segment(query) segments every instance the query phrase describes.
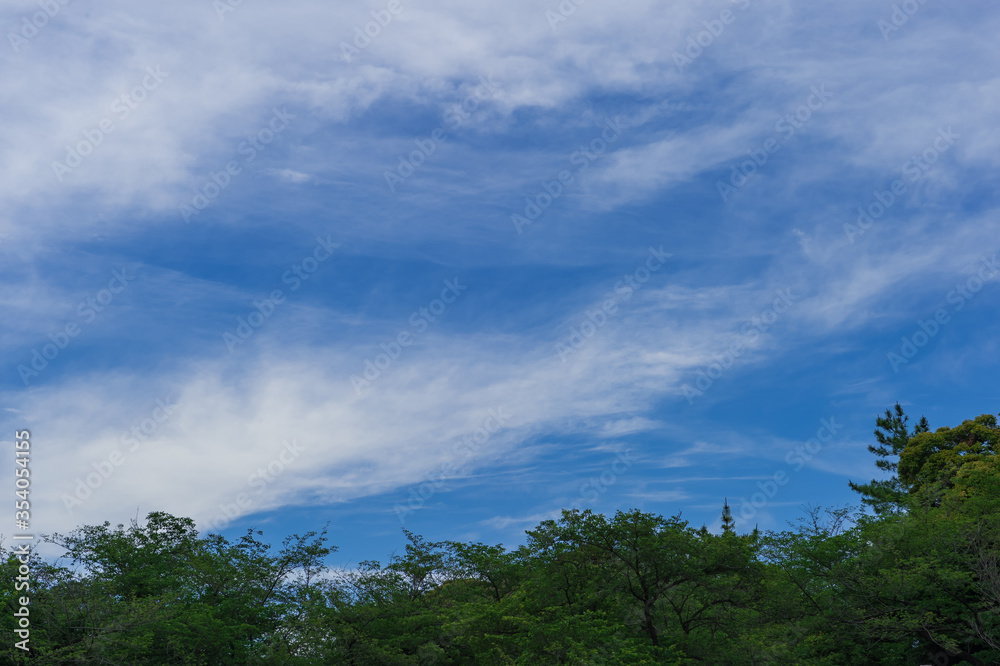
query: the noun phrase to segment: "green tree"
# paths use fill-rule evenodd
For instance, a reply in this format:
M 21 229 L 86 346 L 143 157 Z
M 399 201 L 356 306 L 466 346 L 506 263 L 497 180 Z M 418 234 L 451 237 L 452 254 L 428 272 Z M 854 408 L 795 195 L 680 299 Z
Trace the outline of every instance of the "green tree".
M 291 644 L 288 621 L 293 617 L 303 589 L 289 582 L 295 572 L 305 568 L 315 572 L 332 549 L 325 546 L 325 534 L 288 537 L 277 554 L 250 532 L 233 545 L 219 535 L 199 536 L 192 520 L 154 511 L 144 524 L 83 526 L 66 535 L 54 534 L 48 540 L 63 548 L 72 568 L 37 561 L 31 612 L 38 630 L 33 633 L 33 663 L 170 665 L 174 664 L 213 665 L 264 663 L 267 654 L 277 654 L 283 639 L 286 654 Z
M 730 506 L 728 504 L 728 499 L 726 498 L 724 502 L 723 510 L 721 518 L 722 524 L 721 522 L 723 533 L 728 534 L 735 534 L 735 521 L 733 518 Z
M 943 427 L 932 433 L 926 430 L 912 436 L 900 455 L 898 466 L 899 483 L 911 495 L 922 494 L 925 500 L 937 504 L 946 498 L 965 500 L 973 496 L 997 497 L 1000 477 L 1000 458 L 997 454 L 1000 447 L 1000 431 L 995 415 L 982 415 L 972 420 L 967 420 L 953 428 Z
M 875 463 L 878 468 L 893 475 L 889 479 L 873 480 L 867 484 L 857 484 L 849 482 L 851 489 L 861 494 L 863 503 L 871 507 L 878 513 L 901 509 L 907 495 L 907 489 L 897 475 L 899 457 L 914 435 L 927 432 L 929 428 L 926 420 L 923 416 L 911 433 L 908 427 L 908 418 L 898 402 L 892 411 L 887 409 L 883 416 L 877 418 L 874 434 L 877 443 L 866 448 L 877 457 Z
M 879 420 L 879 427 L 893 435 L 879 440 L 883 447 L 870 447 L 880 458 L 881 468 L 896 474 L 890 480 L 861 486 L 851 484 L 877 512 L 876 517 L 860 516 L 856 530 L 860 546 L 832 572 L 842 598 L 852 607 L 854 622 L 870 642 L 889 639 L 911 645 L 920 659 L 942 664 L 988 664 L 1000 662 L 1000 608 L 997 604 L 996 566 L 1000 549 L 1000 462 L 997 456 L 1000 434 L 995 417 L 985 414 L 953 428 L 943 427 L 931 433 L 924 419 L 911 434 L 907 431 L 901 409 L 897 405 L 895 414 Z

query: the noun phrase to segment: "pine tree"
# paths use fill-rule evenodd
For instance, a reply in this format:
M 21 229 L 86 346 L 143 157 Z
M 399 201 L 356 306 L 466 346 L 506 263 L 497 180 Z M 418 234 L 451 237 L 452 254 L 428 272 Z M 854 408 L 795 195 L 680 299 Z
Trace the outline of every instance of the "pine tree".
M 913 436 L 930 431 L 926 418 L 922 417 L 911 433 L 908 427 L 908 418 L 898 402 L 892 410 L 887 409 L 884 415 L 877 419 L 874 434 L 878 443 L 867 447 L 869 451 L 878 457 L 875 463 L 878 468 L 892 474 L 891 478 L 884 480 L 873 480 L 867 484 L 858 484 L 849 481 L 850 488 L 862 495 L 862 502 L 873 507 L 876 513 L 883 513 L 897 509 L 901 506 L 908 494 L 907 489 L 898 479 L 898 467 L 899 457 Z
M 724 534 L 735 534 L 735 522 L 732 516 L 731 509 L 728 504 L 728 500 L 726 497 L 724 504 L 722 515 L 722 528 Z

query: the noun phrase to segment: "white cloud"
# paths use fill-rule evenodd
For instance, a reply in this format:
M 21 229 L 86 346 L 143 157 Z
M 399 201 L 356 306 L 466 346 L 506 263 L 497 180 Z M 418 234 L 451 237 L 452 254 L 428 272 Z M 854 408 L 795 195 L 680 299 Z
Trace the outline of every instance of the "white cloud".
M 566 310 L 561 295 L 550 295 L 541 333 L 505 338 L 450 333 L 434 337 L 380 379 L 371 397 L 356 397 L 347 377 L 359 367 L 378 322 L 296 304 L 294 331 L 262 333 L 238 355 L 220 361 L 182 349 L 169 369 L 78 375 L 5 397 L 18 418 L 37 423 L 39 484 L 46 484 L 38 515 L 48 530 L 133 514 L 135 504 L 207 519 L 249 487 L 248 477 L 293 437 L 307 450 L 253 502 L 254 512 L 301 502 L 339 501 L 411 484 L 453 455 L 453 444 L 478 427 L 490 407 L 510 410 L 512 423 L 492 441 L 496 451 L 511 450 L 539 434 L 592 432 L 609 439 L 668 427 L 647 413 L 653 401 L 679 396 L 680 386 L 736 341 L 748 344 L 741 364 L 772 361 L 793 346 L 902 315 L 895 296 L 941 298 L 999 229 L 994 209 L 965 213 L 967 181 L 997 165 L 999 80 L 991 69 L 998 46 L 929 7 L 886 44 L 874 25 L 879 12 L 860 0 L 820 7 L 756 0 L 695 63 L 680 73 L 671 54 L 731 2 L 636 2 L 617 5 L 585 4 L 553 30 L 541 5 L 523 0 L 491 6 L 447 0 L 412 2 L 350 63 L 339 49 L 382 3 L 349 6 L 309 0 L 285 5 L 245 3 L 220 21 L 209 3 L 193 0 L 165 5 L 71 4 L 19 53 L 3 50 L 5 136 L 0 142 L 0 252 L 10 270 L 0 302 L 10 314 L 2 348 L 22 350 L 64 322 L 88 289 L 55 284 L 47 268 L 72 259 L 78 243 L 141 233 L 234 157 L 248 134 L 265 127 L 274 106 L 289 106 L 295 123 L 253 166 L 290 193 L 301 183 L 333 184 L 354 196 L 335 223 L 342 237 L 364 237 L 380 256 L 444 256 L 429 240 L 443 239 L 482 251 L 485 263 L 593 264 L 623 252 L 588 238 L 577 218 L 632 207 L 698 180 L 704 186 L 774 132 L 775 119 L 800 103 L 812 85 L 828 81 L 834 97 L 788 145 L 756 185 L 730 207 L 747 225 L 727 241 L 711 219 L 696 218 L 718 253 L 678 250 L 668 287 L 649 286 L 563 364 L 553 347 L 583 315 L 551 317 Z M 577 148 L 552 141 L 557 132 L 597 126 L 591 99 L 620 99 L 633 126 L 567 196 L 566 235 L 532 245 L 512 233 L 505 203 Z M 524 130 L 540 133 L 530 147 L 494 147 L 486 156 L 475 142 L 448 144 L 453 161 L 427 165 L 409 191 L 390 203 L 379 179 L 409 138 L 411 112 L 435 117 L 470 93 L 481 75 L 495 76 L 502 88 L 463 131 L 521 142 Z M 852 246 L 841 228 L 874 189 L 897 177 L 903 162 L 951 124 L 962 138 L 885 219 Z M 121 432 L 148 418 L 158 397 L 175 401 L 174 414 L 71 516 L 58 498 L 121 445 Z M 146 306 L 153 314 L 197 302 L 206 308 L 248 296 L 245 290 L 163 268 Z M 804 295 L 773 332 L 750 343 L 739 328 L 789 285 Z M 51 165 L 108 117 L 115 127 L 60 183 Z M 699 444 L 666 457 L 667 468 L 697 464 L 698 457 L 752 451 L 745 441 L 722 445 Z M 307 324 L 336 317 L 349 324 L 349 334 L 323 345 L 293 337 Z M 147 66 L 169 73 L 124 115 L 115 102 L 150 76 Z M 821 203 L 801 200 L 827 181 L 860 182 L 854 199 L 834 194 Z M 755 251 L 767 265 L 751 275 L 728 273 L 727 258 Z M 769 199 L 788 205 L 771 218 L 750 204 Z M 985 11 L 975 17 L 983 35 L 997 27 L 998 18 Z M 0 24 L 14 26 L 34 3 L 0 15 Z M 673 234 L 673 218 L 649 223 L 650 233 Z M 376 209 L 373 215 L 354 214 L 357 201 Z M 356 187 L 358 173 L 372 175 L 370 188 Z M 253 172 L 233 188 L 257 187 Z M 290 196 L 276 210 L 308 204 Z

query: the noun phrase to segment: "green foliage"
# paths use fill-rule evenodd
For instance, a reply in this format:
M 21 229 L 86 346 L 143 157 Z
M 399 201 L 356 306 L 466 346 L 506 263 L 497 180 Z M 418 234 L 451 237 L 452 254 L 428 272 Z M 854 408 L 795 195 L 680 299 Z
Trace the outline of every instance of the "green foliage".
M 192 520 L 158 512 L 149 514 L 146 524 L 84 526 L 67 535 L 53 535 L 49 540 L 63 548 L 72 568 L 35 561 L 32 585 L 32 644 L 36 663 L 109 664 L 164 664 L 217 665 L 249 663 L 281 637 L 282 622 L 295 607 L 286 578 L 295 571 L 314 566 L 332 551 L 324 546 L 325 537 L 312 534 L 287 540 L 277 555 L 250 533 L 233 545 L 217 534 L 199 537 Z
M 921 494 L 925 500 L 937 504 L 945 498 L 964 500 L 974 495 L 996 497 L 1000 475 L 1000 459 L 997 454 L 1000 443 L 1000 429 L 994 416 L 982 415 L 953 428 L 943 427 L 932 433 L 926 430 L 911 437 L 900 455 L 898 470 L 900 483 L 911 494 Z
M 731 509 L 728 503 L 728 498 L 724 502 L 723 510 L 721 518 L 721 524 L 723 532 L 727 534 L 735 533 L 735 521 L 732 515 Z
M 851 489 L 861 494 L 863 503 L 872 507 L 876 513 L 883 513 L 900 509 L 901 505 L 905 503 L 908 489 L 896 475 L 899 463 L 898 458 L 915 435 L 927 432 L 929 428 L 926 419 L 922 417 L 918 424 L 911 433 L 907 425 L 908 419 L 898 402 L 892 410 L 886 410 L 885 414 L 877 419 L 874 435 L 878 444 L 868 445 L 868 451 L 877 457 L 875 463 L 878 468 L 893 475 L 890 479 L 874 480 L 867 484 L 857 484 L 849 482 Z
M 989 415 L 932 432 L 923 418 L 912 431 L 899 404 L 876 421 L 875 463 L 889 478 L 851 486 L 874 513 L 848 508 L 810 509 L 799 523 L 777 533 L 739 532 L 727 501 L 723 502 L 721 534 L 693 528 L 684 520 L 631 510 L 608 516 L 574 509 L 527 532 L 527 544 L 513 550 L 479 543 L 435 542 L 405 531 L 406 551 L 384 563 L 366 560 L 350 571 L 328 569 L 326 531 L 291 537 L 273 550 L 252 530 L 234 543 L 218 535 L 200 535 L 190 519 L 151 512 L 144 524 L 83 526 L 68 534 L 49 537 L 66 555 L 56 563 L 31 558 L 32 655 L 28 659 L 7 642 L 1 660 L 10 664 L 261 665 L 485 665 L 586 664 L 758 666 L 795 664 L 825 666 L 922 664 L 979 666 L 1000 663 L 1000 478 L 997 419 Z M 15 577 L 19 563 L 11 554 L 1 565 L 8 580 Z M 6 585 L 0 597 L 11 611 L 16 607 L 15 591 Z M 12 636 L 13 619 L 9 611 L 0 620 L 0 630 Z

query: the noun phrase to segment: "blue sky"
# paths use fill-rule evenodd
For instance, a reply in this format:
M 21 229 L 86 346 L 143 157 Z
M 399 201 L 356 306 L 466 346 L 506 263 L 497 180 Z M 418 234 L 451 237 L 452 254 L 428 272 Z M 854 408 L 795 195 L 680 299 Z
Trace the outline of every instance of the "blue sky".
M 876 416 L 897 401 L 936 428 L 997 410 L 998 214 L 1000 12 L 990 3 L 716 1 L 619 3 L 297 2 L 282 5 L 199 1 L 153 5 L 8 2 L 3 8 L 0 269 L 4 314 L 3 428 L 32 430 L 35 527 L 45 533 L 164 509 L 231 536 L 257 525 L 272 540 L 327 524 L 341 564 L 382 557 L 403 545 L 401 526 L 428 537 L 517 545 L 527 529 L 567 508 L 639 508 L 717 527 L 726 496 L 741 528 L 781 529 L 807 505 L 857 503 L 846 482 L 878 475 L 867 449 Z

